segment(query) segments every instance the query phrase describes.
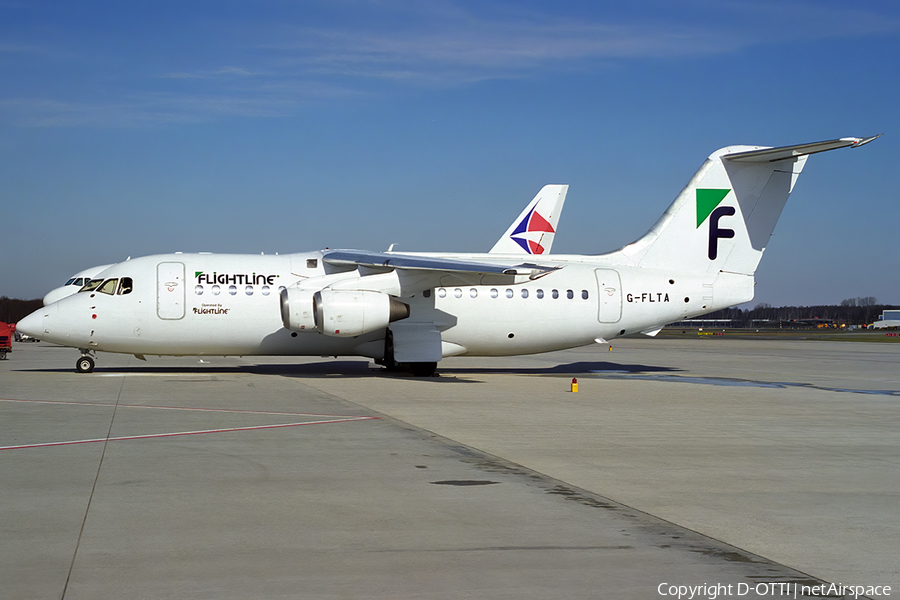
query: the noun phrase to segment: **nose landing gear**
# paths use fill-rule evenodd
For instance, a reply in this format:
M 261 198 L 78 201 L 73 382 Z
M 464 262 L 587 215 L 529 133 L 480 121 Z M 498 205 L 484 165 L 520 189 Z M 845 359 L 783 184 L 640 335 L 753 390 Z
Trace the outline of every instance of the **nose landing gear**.
M 86 350 L 82 350 L 83 354 L 76 362 L 76 372 L 81 373 L 90 373 L 94 371 L 95 362 L 93 358 L 88 354 Z

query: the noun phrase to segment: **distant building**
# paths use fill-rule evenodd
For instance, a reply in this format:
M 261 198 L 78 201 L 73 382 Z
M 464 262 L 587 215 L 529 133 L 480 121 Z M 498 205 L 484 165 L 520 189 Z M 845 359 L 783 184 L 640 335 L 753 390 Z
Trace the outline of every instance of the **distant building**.
M 879 328 L 900 327 L 900 310 L 885 310 L 872 326 L 874 328 Z

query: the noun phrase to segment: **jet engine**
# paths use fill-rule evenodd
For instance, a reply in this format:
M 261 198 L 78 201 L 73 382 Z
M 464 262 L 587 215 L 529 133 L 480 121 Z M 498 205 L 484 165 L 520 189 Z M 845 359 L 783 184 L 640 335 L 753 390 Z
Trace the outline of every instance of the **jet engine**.
M 293 330 L 308 330 L 314 327 L 321 333 L 331 336 L 344 337 L 353 337 L 385 328 L 392 322 L 407 318 L 411 312 L 408 305 L 385 293 L 363 290 L 335 290 L 327 288 L 317 291 L 289 288 L 281 292 L 281 308 L 283 324 L 287 328 Z
M 293 331 L 313 330 L 316 326 L 315 319 L 315 311 L 313 301 L 315 290 L 305 290 L 292 287 L 281 290 L 281 316 L 284 327 Z

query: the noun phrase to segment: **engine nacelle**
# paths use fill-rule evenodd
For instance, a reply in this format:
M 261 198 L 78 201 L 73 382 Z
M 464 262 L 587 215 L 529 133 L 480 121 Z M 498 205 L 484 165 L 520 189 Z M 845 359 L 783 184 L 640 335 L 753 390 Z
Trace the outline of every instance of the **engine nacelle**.
M 282 290 L 280 294 L 281 298 L 281 316 L 284 327 L 293 331 L 315 330 L 316 326 L 315 317 L 315 311 L 313 299 L 316 290 L 307 290 L 291 287 Z
M 390 296 L 381 292 L 358 290 L 334 290 L 326 288 L 313 293 L 313 301 L 316 326 L 319 332 L 329 336 L 352 337 L 385 328 L 392 322 L 406 318 L 410 315 L 409 306 Z

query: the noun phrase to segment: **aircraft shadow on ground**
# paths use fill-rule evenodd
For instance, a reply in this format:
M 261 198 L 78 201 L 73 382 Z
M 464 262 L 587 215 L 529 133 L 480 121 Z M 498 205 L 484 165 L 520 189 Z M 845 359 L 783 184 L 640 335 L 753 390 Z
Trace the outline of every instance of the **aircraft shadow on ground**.
M 681 369 L 669 367 L 651 365 L 625 364 L 602 361 L 581 361 L 543 367 L 453 367 L 446 368 L 438 367 L 438 373 L 448 375 L 485 374 L 536 374 L 559 375 L 582 375 L 597 372 L 632 373 L 651 373 L 680 371 Z
M 367 361 L 334 361 L 318 363 L 296 364 L 264 364 L 220 366 L 195 364 L 178 366 L 167 366 L 135 365 L 116 367 L 97 366 L 92 375 L 139 374 L 203 375 L 230 374 L 266 374 L 288 376 L 336 376 L 340 375 L 355 376 L 372 376 L 379 373 L 380 369 L 371 367 Z M 74 369 L 62 368 L 53 369 L 16 369 L 21 372 L 74 373 Z M 91 373 L 84 376 L 90 377 Z
M 195 364 L 180 366 L 165 366 L 137 365 L 118 367 L 97 367 L 93 375 L 138 374 L 204 375 L 227 374 L 254 374 L 293 377 L 350 377 L 355 378 L 374 377 L 419 378 L 406 371 L 389 372 L 385 369 L 373 366 L 367 361 L 330 361 L 324 362 L 293 364 L 282 363 L 220 366 Z M 468 367 L 438 367 L 438 374 L 448 378 L 472 375 L 504 374 L 577 376 L 595 372 L 636 373 L 676 372 L 681 369 L 653 365 L 625 364 L 602 361 L 582 361 L 549 366 L 521 367 L 504 367 L 500 366 L 482 367 L 475 365 Z M 74 373 L 74 369 L 57 368 L 53 369 L 16 369 L 23 372 Z

